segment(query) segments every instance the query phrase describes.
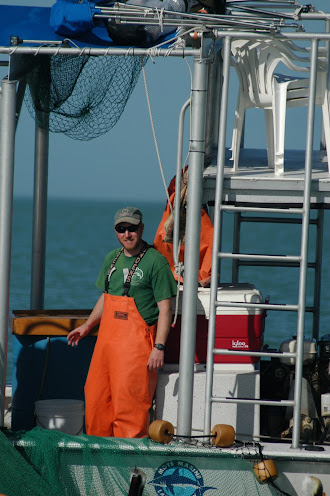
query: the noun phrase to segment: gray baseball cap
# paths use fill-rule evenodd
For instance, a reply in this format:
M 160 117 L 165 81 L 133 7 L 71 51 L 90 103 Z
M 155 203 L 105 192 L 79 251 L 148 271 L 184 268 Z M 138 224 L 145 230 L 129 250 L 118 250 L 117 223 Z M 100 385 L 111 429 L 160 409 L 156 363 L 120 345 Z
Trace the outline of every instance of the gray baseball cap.
M 134 225 L 138 225 L 142 220 L 142 214 L 140 210 L 135 207 L 126 207 L 117 211 L 114 218 L 115 222 L 114 221 L 114 226 L 115 226 L 120 223 L 124 222 L 129 223 Z

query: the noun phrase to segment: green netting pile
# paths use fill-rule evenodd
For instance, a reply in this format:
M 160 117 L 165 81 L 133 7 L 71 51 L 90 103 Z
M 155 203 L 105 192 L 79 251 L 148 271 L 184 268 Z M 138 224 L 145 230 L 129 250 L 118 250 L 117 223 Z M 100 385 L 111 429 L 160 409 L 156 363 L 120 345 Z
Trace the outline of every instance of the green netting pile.
M 198 448 L 175 443 L 165 446 L 157 444 L 147 439 L 108 439 L 95 437 L 66 435 L 56 431 L 36 428 L 28 432 L 0 434 L 0 492 L 9 496 L 65 496 L 88 496 L 129 495 L 131 472 L 136 468 L 143 471 L 146 481 L 142 496 L 208 496 L 229 495 L 242 496 L 271 495 L 278 494 L 270 485 L 258 483 L 254 474 L 251 463 L 233 454 L 227 454 L 218 448 Z
M 139 77 L 142 65 L 141 57 L 125 56 L 91 56 L 83 54 L 79 56 L 51 55 L 43 55 L 31 58 L 29 71 L 27 75 L 27 90 L 25 96 L 25 101 L 30 113 L 40 126 L 54 132 L 63 133 L 74 139 L 83 140 L 89 140 L 104 134 L 114 126 L 120 117 Z

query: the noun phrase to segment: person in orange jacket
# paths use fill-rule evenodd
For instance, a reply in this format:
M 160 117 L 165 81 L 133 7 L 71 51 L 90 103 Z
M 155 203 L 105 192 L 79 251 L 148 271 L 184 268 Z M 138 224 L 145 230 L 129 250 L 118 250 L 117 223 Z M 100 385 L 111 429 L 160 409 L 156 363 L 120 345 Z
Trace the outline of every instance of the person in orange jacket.
M 159 252 L 165 256 L 168 261 L 175 278 L 178 279 L 175 269 L 173 257 L 173 239 L 174 217 L 171 207 L 174 208 L 175 196 L 175 189 L 176 177 L 174 176 L 171 181 L 168 188 L 168 194 L 170 203 L 167 201 L 165 209 L 154 239 L 153 245 Z M 205 206 L 201 210 L 201 226 L 200 245 L 199 268 L 198 279 L 200 286 L 206 287 L 209 286 L 211 278 L 212 257 L 213 235 L 213 226 Z M 184 252 L 185 245 L 184 241 L 187 195 L 188 171 L 188 165 L 184 171 L 181 181 L 180 202 L 180 236 L 181 244 L 178 256 L 179 261 L 184 265 Z M 182 283 L 182 276 L 180 280 Z
M 74 346 L 96 325 L 100 323 L 97 340 L 93 354 L 85 386 L 85 418 L 87 435 L 123 437 L 143 437 L 147 435 L 149 424 L 149 411 L 154 396 L 158 369 L 163 366 L 165 344 L 170 328 L 172 316 L 172 297 L 176 295 L 176 283 L 166 258 L 142 239 L 144 227 L 140 210 L 134 207 L 127 207 L 118 211 L 115 216 L 114 228 L 121 247 L 110 252 L 106 257 L 96 284 L 103 292 L 86 322 L 68 334 L 68 344 Z

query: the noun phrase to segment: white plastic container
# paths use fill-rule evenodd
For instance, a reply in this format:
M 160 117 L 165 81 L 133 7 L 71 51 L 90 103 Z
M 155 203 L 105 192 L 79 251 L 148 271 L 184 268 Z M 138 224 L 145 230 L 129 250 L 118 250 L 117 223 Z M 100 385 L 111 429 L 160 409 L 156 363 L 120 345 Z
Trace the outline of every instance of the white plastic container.
M 317 353 L 317 345 L 315 339 L 304 339 L 304 352 L 303 365 L 307 365 L 312 363 L 316 357 Z M 281 352 L 292 352 L 292 353 L 296 352 L 296 337 L 294 336 L 286 340 L 281 343 L 279 350 Z M 295 359 L 293 358 L 281 357 L 280 362 L 286 365 L 295 365 Z
M 51 430 L 57 430 L 70 435 L 79 435 L 82 433 L 84 425 L 84 402 L 79 400 L 69 399 L 51 399 L 47 400 L 40 400 L 35 402 L 36 425 Z
M 217 295 L 217 299 L 222 302 L 256 303 L 260 303 L 263 301 L 263 297 L 259 290 L 257 290 L 253 284 L 247 283 L 240 283 L 236 284 L 224 283 L 218 287 Z M 205 319 L 209 320 L 210 310 L 210 289 L 200 287 L 198 288 L 197 311 L 197 315 L 202 315 Z M 217 314 L 226 315 L 261 315 L 264 313 L 262 310 L 253 308 L 231 307 L 222 306 L 217 308 Z M 182 314 L 182 287 L 181 285 L 180 290 L 178 306 L 178 313 Z M 174 297 L 172 306 L 174 311 L 176 302 Z
M 330 393 L 326 393 L 321 395 L 321 413 L 322 417 L 330 417 Z

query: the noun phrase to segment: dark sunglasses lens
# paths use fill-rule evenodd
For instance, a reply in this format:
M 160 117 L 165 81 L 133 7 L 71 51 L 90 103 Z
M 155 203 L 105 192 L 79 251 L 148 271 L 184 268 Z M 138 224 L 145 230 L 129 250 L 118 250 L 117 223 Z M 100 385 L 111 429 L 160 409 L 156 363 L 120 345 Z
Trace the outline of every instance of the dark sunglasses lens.
M 139 226 L 139 224 L 137 225 L 123 226 L 119 225 L 115 226 L 115 230 L 119 233 L 123 234 L 124 233 L 127 231 L 132 232 L 136 232 L 138 230 Z

